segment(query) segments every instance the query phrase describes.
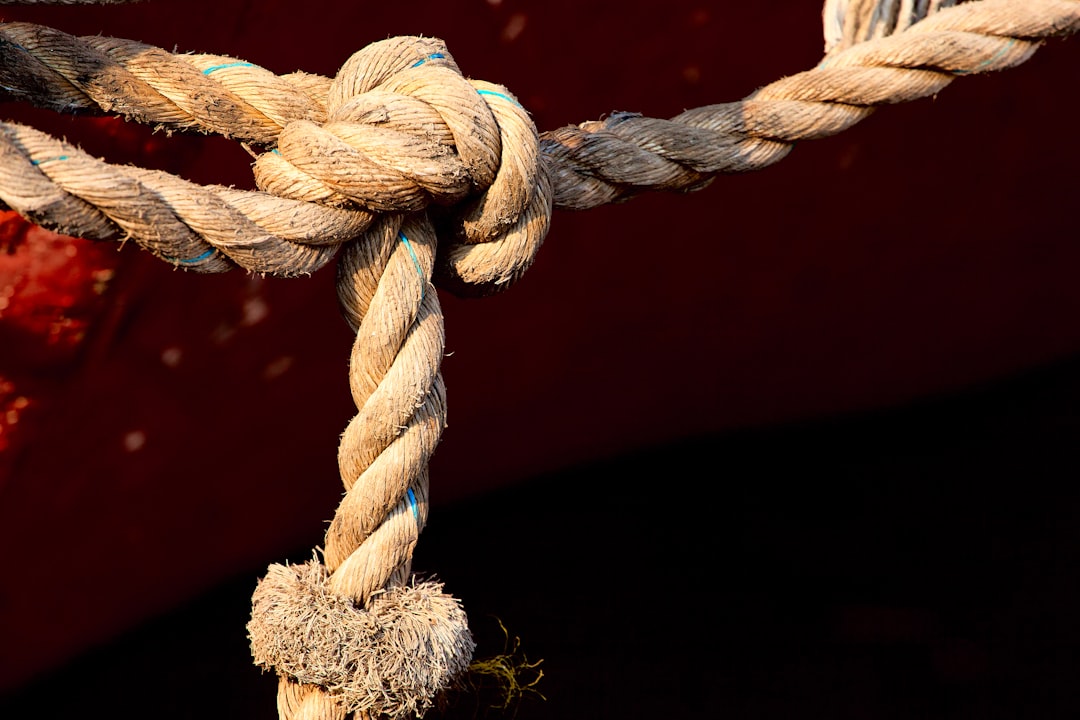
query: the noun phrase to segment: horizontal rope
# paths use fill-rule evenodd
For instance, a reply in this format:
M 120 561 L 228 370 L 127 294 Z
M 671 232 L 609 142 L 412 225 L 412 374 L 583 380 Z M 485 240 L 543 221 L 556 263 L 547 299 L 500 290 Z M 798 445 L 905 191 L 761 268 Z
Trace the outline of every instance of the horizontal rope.
M 555 207 L 582 209 L 610 203 L 644 191 L 684 191 L 702 187 L 714 175 L 761 169 L 783 158 L 795 142 L 832 136 L 852 126 L 880 105 L 910 101 L 936 94 L 958 76 L 1001 70 L 1025 62 L 1045 39 L 1075 33 L 1080 26 L 1080 3 L 1076 0 L 982 0 L 944 9 L 897 34 L 870 40 L 830 56 L 821 66 L 768 85 L 741 101 L 700 107 L 663 121 L 627 112 L 541 134 L 541 155 L 552 179 Z M 162 127 L 213 132 L 247 142 L 275 145 L 284 125 L 298 118 L 320 123 L 326 108 L 309 100 L 324 92 L 332 80 L 306 75 L 277 76 L 249 62 L 223 56 L 173 54 L 138 43 L 99 37 L 74 37 L 49 28 L 21 23 L 0 24 L 0 84 L 12 95 L 49 107 L 86 111 L 103 110 Z
M 12 123 L 0 123 L 0 200 L 34 223 L 66 234 L 91 239 L 131 239 L 161 259 L 178 266 L 203 272 L 221 272 L 239 265 L 253 272 L 284 276 L 310 275 L 331 260 L 340 244 L 354 238 L 373 222 L 373 213 L 324 207 L 258 192 L 194 184 L 164 172 L 104 163 L 74 146 L 29 127 Z
M 1080 26 L 1080 0 L 981 0 L 942 10 L 897 34 L 865 42 L 830 55 L 819 67 L 766 85 L 742 101 L 699 107 L 664 121 L 628 112 L 539 134 L 535 159 L 517 163 L 498 158 L 493 167 L 540 166 L 534 180 L 508 181 L 507 187 L 527 188 L 510 210 L 493 211 L 486 217 L 502 220 L 456 220 L 458 241 L 443 246 L 436 268 L 436 283 L 460 293 L 495 291 L 512 283 L 529 266 L 547 230 L 551 207 L 586 209 L 648 191 L 689 191 L 705 186 L 715 175 L 759 170 L 785 157 L 795 142 L 832 136 L 862 120 L 878 105 L 910 101 L 939 92 L 956 77 L 999 70 L 1025 62 L 1045 39 L 1074 33 Z M 319 191 L 338 199 L 331 204 L 299 201 L 305 194 L 279 186 L 294 165 L 276 152 L 263 152 L 255 166 L 275 192 L 246 193 L 222 188 L 204 188 L 167 175 L 104 163 L 31 129 L 8 123 L 3 126 L 4 167 L 0 169 L 0 200 L 34 222 L 64 233 L 98 238 L 129 237 L 168 262 L 199 271 L 216 273 L 238 265 L 252 271 L 286 276 L 312 272 L 332 258 L 335 247 L 366 227 L 377 212 L 333 190 Z M 357 107 L 345 68 L 362 61 L 363 50 L 333 79 L 299 73 L 279 77 L 249 62 L 226 56 L 173 54 L 140 43 L 96 36 L 81 38 L 35 24 L 0 23 L 0 83 L 10 95 L 42 105 L 84 112 L 114 112 L 164 128 L 216 132 L 247 142 L 277 145 L 285 126 L 323 128 L 332 92 L 335 106 L 362 118 L 421 107 L 398 92 L 380 91 Z M 471 88 L 505 124 L 521 105 L 500 87 L 480 84 Z M 456 65 L 442 44 L 431 44 L 408 62 L 456 71 Z M 351 118 L 328 129 L 343 128 L 355 142 L 357 123 Z M 377 207 L 407 210 L 416 205 L 372 202 Z M 528 132 L 505 144 L 527 146 Z M 291 201 L 274 196 L 298 192 Z M 302 188 L 304 180 L 285 182 Z M 333 132 L 324 136 L 336 147 Z

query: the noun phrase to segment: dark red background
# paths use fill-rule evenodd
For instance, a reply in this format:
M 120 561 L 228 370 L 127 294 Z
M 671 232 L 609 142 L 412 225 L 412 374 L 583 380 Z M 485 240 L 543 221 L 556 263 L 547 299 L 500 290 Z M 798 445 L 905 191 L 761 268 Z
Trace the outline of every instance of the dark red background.
M 1079 351 L 1075 167 L 1080 160 L 1075 40 L 1053 42 L 1020 69 L 957 81 L 936 98 L 885 109 L 841 136 L 798 146 L 786 160 L 760 173 L 721 179 L 689 196 L 656 195 L 581 213 L 558 212 L 540 258 L 522 282 L 501 296 L 468 302 L 444 295 L 450 424 L 432 466 L 432 525 L 431 572 L 444 573 L 467 555 L 495 598 L 516 593 L 503 564 L 535 566 L 533 580 L 557 586 L 574 578 L 572 558 L 548 566 L 497 546 L 546 555 L 557 546 L 585 564 L 590 540 L 615 544 L 589 564 L 600 575 L 619 567 L 636 597 L 649 598 L 672 562 L 696 582 L 721 570 L 695 571 L 662 554 L 639 565 L 619 556 L 624 523 L 679 532 L 684 511 L 708 529 L 723 513 L 716 496 L 758 483 L 806 503 L 806 533 L 831 520 L 809 487 L 842 505 L 855 487 L 912 483 L 922 501 L 937 477 L 950 488 L 946 506 L 965 511 L 959 497 L 1059 477 L 1051 462 L 1004 464 L 992 452 L 1000 442 L 1037 442 L 1050 421 L 1061 457 L 1077 436 L 1069 360 Z M 10 568 L 0 581 L 0 689 L 15 691 L 88 650 L 215 587 L 316 546 L 341 494 L 335 459 L 338 436 L 352 414 L 345 374 L 351 337 L 335 306 L 332 271 L 293 280 L 180 273 L 131 247 L 59 239 L 9 223 L 0 245 L 0 289 L 15 288 L 0 316 L 0 439 L 0 540 Z M 107 8 L 4 8 L 3 17 L 43 22 L 73 33 L 118 35 L 177 50 L 230 54 L 275 70 L 332 73 L 356 48 L 393 34 L 442 36 L 466 74 L 508 85 L 545 130 L 624 109 L 667 118 L 689 107 L 738 99 L 774 79 L 809 68 L 821 57 L 820 4 L 813 2 L 712 3 L 430 2 L 371 4 L 157 0 Z M 248 157 L 239 146 L 217 138 L 166 137 L 110 119 L 66 119 L 12 103 L 7 115 L 71 138 L 110 160 L 160 166 L 195 180 L 251 187 Z M 992 399 L 876 425 L 882 436 L 859 434 L 879 413 L 979 388 L 1062 362 L 1033 403 L 1013 389 L 1003 412 Z M 554 472 L 548 503 L 613 502 L 629 492 L 636 514 L 607 516 L 609 532 L 572 543 L 573 522 L 549 525 L 540 499 L 497 494 Z M 440 516 L 479 523 L 465 511 L 491 497 L 540 535 L 501 542 L 440 525 Z M 921 625 L 919 610 L 881 619 L 878 603 L 907 605 L 889 594 L 845 615 L 838 633 Z M 770 428 L 812 427 L 839 417 L 831 435 L 769 435 Z M 1075 490 L 1059 496 L 1043 486 L 1038 506 L 1075 511 Z M 871 504 L 901 526 L 891 492 Z M 775 529 L 784 546 L 815 542 Z M 661 454 L 655 464 L 632 460 L 650 447 Z M 911 500 L 897 505 L 916 516 L 926 506 Z M 861 442 L 875 460 L 853 463 Z M 926 564 L 946 549 L 921 546 Z M 956 527 L 937 540 L 957 542 Z

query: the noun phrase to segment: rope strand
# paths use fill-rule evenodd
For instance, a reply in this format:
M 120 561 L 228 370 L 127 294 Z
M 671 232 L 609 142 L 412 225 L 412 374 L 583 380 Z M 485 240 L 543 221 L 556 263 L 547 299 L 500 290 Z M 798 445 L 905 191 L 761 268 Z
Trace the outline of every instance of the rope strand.
M 488 294 L 509 286 L 529 268 L 547 232 L 553 208 L 586 209 L 652 191 L 686 192 L 707 186 L 716 175 L 759 170 L 784 158 L 797 141 L 828 137 L 851 127 L 882 105 L 911 101 L 941 92 L 957 77 L 1013 67 L 1028 60 L 1044 40 L 1080 31 L 1080 0 L 983 0 L 958 4 L 946 0 L 827 0 L 823 10 L 827 55 L 817 67 L 764 86 L 741 101 L 694 108 L 666 120 L 626 112 L 540 134 L 515 96 L 501 85 L 465 79 L 443 42 L 432 38 L 390 38 L 356 52 L 332 79 L 301 73 L 280 76 L 228 55 L 177 55 L 145 44 L 109 37 L 78 37 L 29 23 L 0 23 L 0 86 L 7 96 L 64 112 L 117 114 L 162 129 L 214 133 L 256 146 L 255 192 L 194 184 L 162 172 L 108 164 L 39 131 L 13 123 L 0 123 L 0 201 L 32 222 L 66 233 L 96 239 L 130 238 L 172 264 L 208 273 L 235 268 L 284 276 L 313 273 L 339 253 L 337 291 L 343 314 L 356 334 L 349 365 L 349 384 L 357 412 L 342 434 L 337 460 L 345 494 L 327 530 L 322 555 L 298 570 L 273 565 L 255 592 L 250 632 L 256 663 L 279 671 L 278 709 L 283 720 L 417 716 L 463 671 L 474 648 L 463 611 L 437 586 L 411 585 L 411 559 L 428 514 L 428 464 L 446 424 L 443 316 L 434 284 L 461 294 Z
M 915 100 L 938 93 L 957 77 L 1015 67 L 1028 59 L 1045 39 L 1075 33 L 1080 25 L 1080 3 L 1076 0 L 983 0 L 946 8 L 916 7 L 924 18 L 896 34 L 871 39 L 830 54 L 817 68 L 773 82 L 741 101 L 696 108 L 664 121 L 625 113 L 540 134 L 539 155 L 552 183 L 554 208 L 583 209 L 616 202 L 646 191 L 687 191 L 705 187 L 712 176 L 762 169 L 786 156 L 795 142 L 838 134 L 868 116 L 877 106 Z M 381 94 L 346 109 L 347 117 L 325 126 L 326 107 L 306 101 L 315 86 L 329 93 L 334 80 L 305 75 L 277 76 L 250 63 L 222 56 L 175 55 L 137 43 L 97 37 L 81 38 L 26 23 L 0 24 L 0 83 L 12 95 L 49 107 L 74 111 L 105 110 L 160 127 L 216 132 L 240 140 L 272 146 L 281 141 L 283 128 L 294 122 L 281 153 L 262 153 L 255 166 L 258 185 L 275 194 L 336 207 L 365 205 L 375 211 L 415 210 L 425 205 L 424 195 L 434 193 L 445 201 L 461 196 L 463 172 L 445 137 L 431 138 L 424 151 L 402 139 L 394 143 L 394 125 L 379 130 L 357 130 L 358 124 L 377 115 L 400 117 L 419 110 L 389 87 L 393 100 Z M 412 155 L 415 163 L 442 163 L 421 177 L 423 191 L 405 188 L 394 196 L 385 171 L 376 182 L 354 186 L 324 162 L 328 156 L 342 152 L 376 170 Z M 440 44 L 424 48 L 437 59 L 425 64 L 453 71 L 457 66 Z M 390 160 L 380 155 L 389 144 L 406 153 Z M 147 52 L 153 55 L 153 74 L 139 58 Z M 207 93 L 224 104 L 210 114 Z M 491 109 L 501 92 L 481 95 Z M 502 167 L 497 156 L 481 163 L 484 168 Z M 474 183 L 489 182 L 493 170 L 486 170 Z M 330 174 L 317 181 L 306 170 Z M 322 143 L 322 155 L 307 155 Z M 64 222 L 53 220 L 51 225 L 64 231 Z M 521 184 L 535 193 L 540 184 Z M 132 95 L 117 89 L 131 86 Z M 374 131 L 379 141 L 365 138 Z

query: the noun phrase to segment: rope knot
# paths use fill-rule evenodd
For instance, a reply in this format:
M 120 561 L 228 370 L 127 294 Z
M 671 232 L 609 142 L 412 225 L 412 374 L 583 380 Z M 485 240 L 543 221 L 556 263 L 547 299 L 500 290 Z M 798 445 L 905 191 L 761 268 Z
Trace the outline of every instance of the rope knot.
M 423 209 L 433 202 L 443 205 L 459 202 L 467 195 L 490 185 L 498 169 L 502 144 L 497 123 L 484 100 L 463 77 L 442 41 L 426 38 L 399 37 L 376 43 L 354 54 L 339 71 L 328 89 L 326 122 L 321 125 L 306 119 L 289 122 L 279 134 L 277 152 L 262 156 L 254 166 L 259 187 L 279 195 L 339 206 L 361 206 L 377 212 L 409 212 Z
M 441 255 L 436 275 L 442 286 L 463 294 L 487 294 L 520 277 L 532 262 L 550 223 L 553 192 L 541 156 L 537 130 L 527 112 L 505 86 L 465 78 L 441 39 L 397 36 L 368 46 L 353 55 L 340 69 L 328 90 L 326 122 L 320 124 L 304 119 L 288 123 L 279 135 L 275 151 L 260 155 L 253 168 L 258 187 L 277 196 L 327 205 L 389 213 L 413 212 L 430 208 L 440 229 L 453 240 Z

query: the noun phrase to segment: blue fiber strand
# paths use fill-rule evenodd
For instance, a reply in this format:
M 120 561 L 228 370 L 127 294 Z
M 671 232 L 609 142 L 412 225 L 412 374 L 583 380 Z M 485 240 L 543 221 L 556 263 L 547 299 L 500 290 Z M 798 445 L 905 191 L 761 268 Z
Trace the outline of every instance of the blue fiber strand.
M 203 71 L 203 75 L 208 75 L 218 70 L 234 67 L 254 67 L 253 63 L 241 61 L 233 62 L 211 66 Z
M 425 63 L 430 60 L 435 59 L 444 59 L 446 56 L 442 53 L 434 53 L 414 63 L 411 67 L 414 68 L 419 66 Z
M 494 91 L 488 90 L 477 90 L 477 93 L 483 95 L 489 95 L 501 98 L 519 107 L 523 107 L 518 102 L 509 96 L 505 94 Z
M 31 160 L 32 165 L 36 166 L 51 162 L 58 161 L 64 161 L 69 159 L 69 156 L 65 155 L 60 155 L 37 160 L 39 159 Z
M 412 488 L 407 488 L 407 494 L 411 509 L 412 509 L 415 519 L 419 522 L 419 514 L 417 502 Z
M 979 71 L 995 62 L 1003 56 L 1012 48 L 1016 41 L 1014 38 L 1008 40 L 1004 46 L 997 52 L 977 65 L 972 70 L 966 71 L 956 71 L 955 74 L 960 75 L 970 74 Z
M 215 253 L 215 249 L 213 248 L 208 249 L 208 250 L 196 257 L 188 259 L 179 259 L 178 262 L 185 264 L 190 264 L 195 263 L 208 258 Z
M 426 280 L 423 268 L 417 256 L 411 243 L 404 233 L 399 230 L 399 239 L 403 242 L 415 265 L 422 284 L 422 290 L 421 299 L 425 296 Z

